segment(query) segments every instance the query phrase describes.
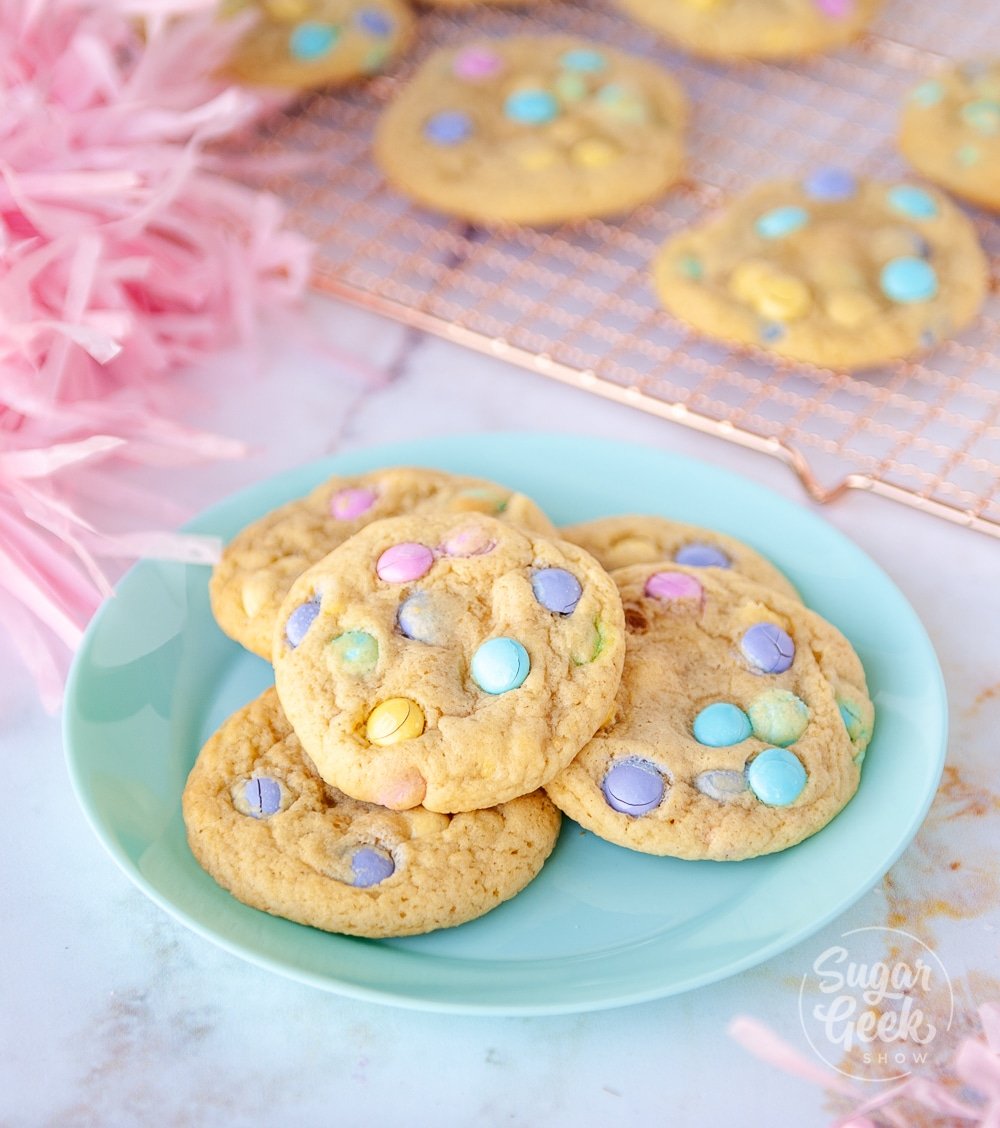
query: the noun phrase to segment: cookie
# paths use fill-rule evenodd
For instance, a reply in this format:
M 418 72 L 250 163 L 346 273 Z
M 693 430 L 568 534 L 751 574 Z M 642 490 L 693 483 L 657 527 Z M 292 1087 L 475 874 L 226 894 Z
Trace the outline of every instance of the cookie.
M 902 113 L 899 141 L 901 152 L 921 174 L 957 195 L 989 209 L 1000 210 L 1000 59 L 968 62 L 923 82 L 912 91 Z
M 738 860 L 790 847 L 825 826 L 856 792 L 874 715 L 861 664 L 848 642 L 832 625 L 799 603 L 726 570 L 681 568 L 664 563 L 629 566 L 614 573 L 625 607 L 628 630 L 624 672 L 613 716 L 570 766 L 546 787 L 549 795 L 566 814 L 601 837 L 637 851 L 689 859 Z
M 374 156 L 390 183 L 422 205 L 475 222 L 507 221 L 532 225 L 550 225 L 573 219 L 620 214 L 661 194 L 681 176 L 686 103 L 678 85 L 656 65 L 600 44 L 559 36 L 487 40 L 441 49 L 432 54 L 379 120 L 375 137 Z
M 200 753 L 183 793 L 183 812 L 190 846 L 200 865 L 238 900 L 272 914 L 328 931 L 368 937 L 405 936 L 456 925 L 482 915 L 519 892 L 537 875 L 556 842 L 561 817 L 541 791 L 491 809 L 450 816 L 419 809 L 396 813 L 350 799 L 322 781 L 284 716 L 273 688 L 227 720 Z
M 618 5 L 631 17 L 655 30 L 683 49 L 699 56 L 721 60 L 744 59 L 780 60 L 797 58 L 840 47 L 855 38 L 871 20 L 880 5 L 880 0 L 617 0 Z
M 421 804 L 429 810 L 451 812 L 491 806 L 537 789 L 568 764 L 602 723 L 615 698 L 624 655 L 624 616 L 615 583 L 593 558 L 574 545 L 519 530 L 485 515 L 428 515 L 388 519 L 368 526 L 297 580 L 281 608 L 273 649 L 277 691 L 288 718 L 324 779 L 352 797 L 400 810 Z
M 552 523 L 531 500 L 500 485 L 485 480 L 419 468 L 392 468 L 351 476 L 334 476 L 303 498 L 287 503 L 247 527 L 226 547 L 209 583 L 213 614 L 224 632 L 253 652 L 270 660 L 272 638 L 278 610 L 295 578 L 367 524 L 388 516 L 435 511 L 454 512 L 486 512 L 533 530 L 554 534 Z
M 800 182 L 763 183 L 702 224 L 682 232 L 666 243 L 653 265 L 657 290 L 666 310 L 703 333 L 739 345 L 753 345 L 794 360 L 835 369 L 866 368 L 919 353 L 960 332 L 975 318 L 987 290 L 987 263 L 970 220 L 940 192 L 903 183 L 889 184 L 860 181 L 844 170 L 822 168 Z
M 686 566 L 730 569 L 752 581 L 763 584 L 788 597 L 798 599 L 798 593 L 784 575 L 765 558 L 737 539 L 718 532 L 656 516 L 642 515 L 623 515 L 603 518 L 560 528 L 559 535 L 589 552 L 608 571 L 639 563 L 650 563 L 668 560 Z
M 257 13 L 258 20 L 240 41 L 225 68 L 226 76 L 248 84 L 303 89 L 336 86 L 379 72 L 409 44 L 413 29 L 413 16 L 403 0 L 259 0 L 229 0 L 222 13 L 229 16 L 251 9 Z

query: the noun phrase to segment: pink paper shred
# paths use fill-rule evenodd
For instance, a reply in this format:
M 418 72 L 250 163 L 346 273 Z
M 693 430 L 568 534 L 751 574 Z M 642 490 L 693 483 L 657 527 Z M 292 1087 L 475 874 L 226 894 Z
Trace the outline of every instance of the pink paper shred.
M 171 422 L 170 372 L 222 346 L 249 337 L 259 312 L 300 298 L 309 278 L 311 246 L 283 227 L 284 212 L 278 200 L 225 179 L 225 160 L 205 146 L 249 126 L 275 97 L 228 87 L 213 76 L 247 21 L 218 22 L 206 0 L 5 0 L 0 5 L 0 450 L 0 619 L 35 678 L 46 707 L 57 708 L 70 656 L 96 606 L 111 589 L 107 561 L 150 554 L 206 563 L 219 551 L 212 539 L 165 532 L 154 524 L 177 519 L 161 501 L 122 482 L 125 463 L 165 465 L 241 455 L 242 445 Z M 88 520 L 79 500 L 89 496 L 127 516 L 127 533 L 103 531 Z

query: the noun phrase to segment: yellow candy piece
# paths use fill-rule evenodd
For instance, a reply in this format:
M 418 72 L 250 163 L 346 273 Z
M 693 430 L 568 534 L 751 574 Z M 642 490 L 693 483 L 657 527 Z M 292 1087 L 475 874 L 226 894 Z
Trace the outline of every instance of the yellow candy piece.
M 516 158 L 519 165 L 529 171 L 541 171 L 552 166 L 557 161 L 557 152 L 550 147 L 542 146 L 532 146 L 518 152 Z
M 584 168 L 600 168 L 605 167 L 614 162 L 619 156 L 619 151 L 615 146 L 599 138 L 587 138 L 576 143 L 571 150 L 571 158 L 574 163 Z
M 876 300 L 861 290 L 847 290 L 831 293 L 825 302 L 825 310 L 830 319 L 837 324 L 850 328 L 854 328 L 875 317 L 879 312 L 879 306 Z
M 812 303 L 809 289 L 801 280 L 790 275 L 777 274 L 763 282 L 759 290 L 751 300 L 751 304 L 760 315 L 769 319 L 784 322 L 799 318 L 807 313 Z
M 774 268 L 768 263 L 758 260 L 749 259 L 739 264 L 731 273 L 728 282 L 728 287 L 731 293 L 740 301 L 751 302 L 757 292 L 774 274 Z
M 390 698 L 376 706 L 369 715 L 366 725 L 366 736 L 369 742 L 381 746 L 387 746 L 418 737 L 423 733 L 425 726 L 424 714 L 416 703 L 406 698 Z

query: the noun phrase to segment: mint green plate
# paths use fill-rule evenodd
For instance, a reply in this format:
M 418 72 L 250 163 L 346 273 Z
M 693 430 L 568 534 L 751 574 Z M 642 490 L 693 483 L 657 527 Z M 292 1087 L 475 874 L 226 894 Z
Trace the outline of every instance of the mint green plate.
M 610 1007 L 678 993 L 733 975 L 787 949 L 845 910 L 881 877 L 910 841 L 924 817 L 941 774 L 946 740 L 946 700 L 936 656 L 915 613 L 884 573 L 850 541 L 805 509 L 718 469 L 650 449 L 590 438 L 528 434 L 479 434 L 385 446 L 313 463 L 245 491 L 202 514 L 188 528 L 229 537 L 253 519 L 334 473 L 353 473 L 393 464 L 425 465 L 492 478 L 530 494 L 561 524 L 622 512 L 655 513 L 717 528 L 751 543 L 785 571 L 809 603 L 846 633 L 865 663 L 878 720 L 857 796 L 831 824 L 812 838 L 780 854 L 738 863 L 685 862 L 633 853 L 604 842 L 567 820 L 556 850 L 536 881 L 517 897 L 475 922 L 426 936 L 395 941 L 368 941 L 324 933 L 247 908 L 217 886 L 188 852 L 180 809 L 180 794 L 200 746 L 225 718 L 272 682 L 270 667 L 223 636 L 209 613 L 206 568 L 145 561 L 131 570 L 90 626 L 69 679 L 65 711 L 65 736 L 70 772 L 81 804 L 99 839 L 138 887 L 178 920 L 215 943 L 261 966 L 324 989 L 413 1008 L 500 1014 L 560 1013 Z

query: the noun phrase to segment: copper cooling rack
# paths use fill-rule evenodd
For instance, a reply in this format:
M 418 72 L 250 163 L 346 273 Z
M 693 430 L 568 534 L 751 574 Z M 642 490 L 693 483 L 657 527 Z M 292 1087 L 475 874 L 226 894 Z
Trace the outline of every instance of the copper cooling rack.
M 837 164 L 883 179 L 907 174 L 892 142 L 900 103 L 913 84 L 949 59 L 1000 52 L 1000 23 L 994 3 L 975 0 L 888 0 L 871 33 L 850 49 L 789 68 L 754 63 L 725 68 L 676 55 L 601 0 L 539 4 L 528 14 L 480 6 L 463 14 L 425 13 L 420 18 L 417 48 L 391 73 L 353 91 L 313 95 L 265 123 L 254 145 L 262 156 L 321 154 L 305 171 L 274 173 L 264 184 L 290 204 L 294 223 L 320 246 L 315 286 L 340 298 L 580 388 L 780 458 L 795 470 L 811 497 L 824 503 L 853 488 L 866 489 L 1000 538 L 1000 221 L 978 212 L 974 216 L 993 265 L 993 291 L 977 325 L 922 359 L 854 376 L 781 362 L 703 341 L 659 310 L 650 285 L 647 265 L 664 238 L 762 177 L 796 176 L 817 164 Z M 368 156 L 373 127 L 381 109 L 431 47 L 472 35 L 502 35 L 530 30 L 568 30 L 660 60 L 683 82 L 694 108 L 688 181 L 655 205 L 641 207 L 619 222 L 592 221 L 552 230 L 472 227 L 413 207 L 385 184 Z M 288 169 L 294 161 L 274 160 L 271 167 Z

